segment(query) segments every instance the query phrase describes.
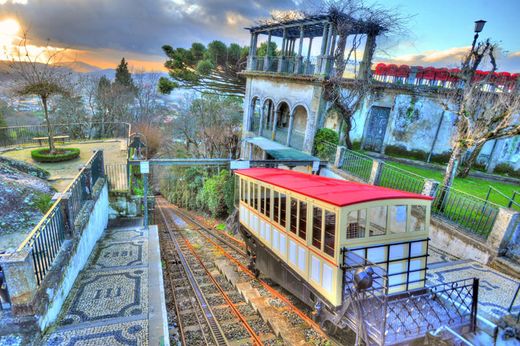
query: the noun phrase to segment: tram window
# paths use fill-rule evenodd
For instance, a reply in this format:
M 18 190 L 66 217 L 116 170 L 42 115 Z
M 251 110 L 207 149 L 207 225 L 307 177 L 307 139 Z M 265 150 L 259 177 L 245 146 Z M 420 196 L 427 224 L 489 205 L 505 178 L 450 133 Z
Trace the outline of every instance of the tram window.
M 273 213 L 274 213 L 273 217 L 274 221 L 278 223 L 279 221 L 279 210 L 280 210 L 279 206 L 280 200 L 279 196 L 279 192 L 275 191 L 273 191 L 273 200 L 274 208 Z
M 297 220 L 298 220 L 297 216 L 297 212 L 298 202 L 296 199 L 292 198 L 291 197 L 290 214 L 290 231 L 295 234 L 297 233 Z
M 321 208 L 317 207 L 313 207 L 313 217 L 312 238 L 312 245 L 317 248 L 321 250 L 321 244 L 322 224 L 323 212 Z
M 391 233 L 402 233 L 406 232 L 407 209 L 407 205 L 396 205 L 392 206 L 389 206 L 389 229 Z
M 260 195 L 260 186 L 257 184 L 255 184 L 255 209 L 258 210 L 259 210 Z
M 307 204 L 304 202 L 300 201 L 299 204 L 299 216 L 300 214 L 299 223 L 299 232 L 298 234 L 300 238 L 306 240 L 306 229 L 307 219 L 306 221 L 307 215 Z
M 259 198 L 260 208 L 260 212 L 263 214 L 265 214 L 265 188 L 264 186 L 260 186 L 260 194 Z
M 325 228 L 324 241 L 324 252 L 329 255 L 333 257 L 334 256 L 335 240 L 335 232 L 336 220 L 336 216 L 334 212 L 325 211 L 325 225 L 324 230 Z
M 255 206 L 254 194 L 255 190 L 253 188 L 254 184 L 251 182 L 249 182 L 249 205 L 254 208 Z
M 280 225 L 283 227 L 287 226 L 286 225 L 286 195 L 282 193 L 280 193 Z
M 426 208 L 425 206 L 415 205 L 414 204 L 411 208 L 410 223 L 410 231 L 423 231 L 425 230 Z
M 264 197 L 266 205 L 265 208 L 266 213 L 265 213 L 268 218 L 270 218 L 271 214 L 271 190 L 267 188 L 266 188 Z
M 359 210 L 355 210 L 348 213 L 347 220 L 347 239 L 363 238 L 365 237 L 366 215 L 366 209 L 361 209 Z
M 387 223 L 387 206 L 379 206 L 375 207 L 369 208 L 369 224 L 370 236 L 377 236 L 386 235 Z

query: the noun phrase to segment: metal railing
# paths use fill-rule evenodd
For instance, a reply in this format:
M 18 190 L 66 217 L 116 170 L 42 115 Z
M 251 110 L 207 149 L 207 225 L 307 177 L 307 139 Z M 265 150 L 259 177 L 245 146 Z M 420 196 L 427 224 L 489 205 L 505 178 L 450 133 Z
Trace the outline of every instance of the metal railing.
M 324 141 L 316 145 L 316 151 L 315 156 L 317 156 L 320 160 L 327 161 L 330 163 L 334 163 L 336 155 L 338 145 L 330 142 Z
M 111 191 L 128 191 L 128 171 L 127 164 L 110 164 L 105 166 L 105 174 Z
M 434 330 L 442 326 L 447 326 L 456 328 L 469 325 L 474 332 L 477 320 L 479 279 L 468 279 L 444 283 L 392 294 L 388 294 L 388 276 L 386 271 L 381 267 L 370 262 L 365 258 L 347 249 L 342 249 L 344 273 L 344 299 L 343 304 L 348 307 L 341 319 L 363 339 L 369 345 L 379 345 L 405 343 L 424 336 L 428 331 Z M 365 289 L 357 289 L 355 282 L 355 277 L 359 270 L 367 272 L 367 268 L 371 268 L 372 285 Z
M 308 58 L 293 56 L 271 56 L 267 58 L 263 55 L 254 57 L 250 66 L 250 70 L 254 71 L 277 72 L 288 74 L 301 75 L 309 75 L 320 74 L 321 72 L 317 67 L 320 57 L 314 56 Z
M 93 122 L 89 123 L 61 123 L 52 125 L 54 136 L 64 135 L 68 136 L 67 140 L 74 141 L 79 141 L 116 138 L 129 139 L 131 132 L 131 124 L 122 122 Z M 24 126 L 0 127 L 0 147 L 13 147 L 23 145 L 39 145 L 42 141 L 34 138 L 48 136 L 48 130 L 46 125 L 28 125 Z M 63 141 L 60 139 L 58 142 Z
M 377 185 L 396 189 L 420 194 L 423 190 L 425 182 L 425 178 L 419 175 L 413 173 L 388 164 L 384 163 L 381 168 L 380 175 L 376 182 Z
M 486 239 L 491 231 L 499 210 L 500 206 L 493 203 L 465 193 L 461 191 L 451 188 L 447 188 L 440 186 L 436 193 L 432 206 L 432 213 L 461 228 L 485 239 Z
M 370 179 L 371 173 L 373 165 L 373 158 L 356 152 L 348 149 L 346 149 L 344 155 L 341 166 L 341 170 L 342 169 L 367 183 Z
M 488 202 L 490 198 L 492 193 L 493 193 L 497 194 L 499 199 L 503 199 L 505 203 L 504 204 L 507 208 L 511 208 L 520 211 L 520 202 L 517 202 L 516 199 L 517 196 L 520 196 L 520 192 L 516 191 L 513 191 L 513 193 L 511 197 L 508 196 L 503 193 L 495 188 L 491 186 L 489 186 L 488 192 L 487 192 L 485 200 Z
M 91 196 L 91 189 L 98 179 L 104 177 L 103 164 L 103 151 L 96 151 L 67 188 L 51 207 L 50 209 L 33 229 L 19 246 L 16 251 L 18 252 L 28 250 L 33 260 L 36 280 L 38 287 L 42 283 L 48 271 L 52 265 L 67 235 L 72 233 L 75 220 L 84 204 Z M 62 196 L 68 196 L 67 200 Z

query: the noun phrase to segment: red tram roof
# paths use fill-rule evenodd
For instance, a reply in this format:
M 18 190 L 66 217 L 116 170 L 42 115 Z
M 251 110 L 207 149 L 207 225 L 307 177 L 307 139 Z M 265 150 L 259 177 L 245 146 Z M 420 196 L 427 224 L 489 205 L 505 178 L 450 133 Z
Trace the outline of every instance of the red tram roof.
M 289 170 L 272 168 L 251 168 L 247 169 L 236 170 L 235 173 L 286 189 L 333 205 L 341 207 L 371 201 L 391 199 L 410 199 L 433 200 L 431 197 L 413 193 L 382 187 L 337 179 L 303 173 Z

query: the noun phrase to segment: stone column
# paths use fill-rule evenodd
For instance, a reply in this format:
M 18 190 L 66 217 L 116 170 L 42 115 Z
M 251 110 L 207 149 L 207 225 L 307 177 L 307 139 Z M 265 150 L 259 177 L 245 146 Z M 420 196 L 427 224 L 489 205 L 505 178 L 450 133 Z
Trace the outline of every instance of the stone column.
M 304 35 L 303 26 L 301 26 L 300 29 L 300 34 L 299 43 L 298 54 L 296 58 L 295 74 L 300 74 L 302 73 L 303 61 L 302 51 L 303 47 L 303 41 Z
M 272 126 L 272 130 L 271 139 L 274 140 L 275 140 L 275 134 L 276 130 L 277 122 L 279 115 L 280 111 L 278 110 L 277 109 L 274 113 L 274 117 Z
M 313 37 L 310 37 L 309 40 L 309 45 L 307 53 L 307 57 L 306 61 L 304 65 L 304 69 L 303 73 L 305 74 L 309 74 L 311 72 L 310 68 L 311 64 L 310 57 L 311 59 L 311 51 L 313 39 Z
M 32 315 L 34 311 L 33 299 L 38 287 L 35 274 L 32 257 L 28 249 L 25 248 L 21 251 L 0 257 L 0 262 L 9 294 L 13 314 L 19 316 L 28 315 Z
M 384 162 L 379 160 L 373 160 L 373 164 L 372 166 L 370 178 L 368 183 L 372 185 L 377 185 L 379 184 L 383 166 L 384 166 Z
M 322 68 L 321 74 L 327 75 L 330 73 L 331 67 L 331 58 L 329 53 L 330 53 L 332 42 L 332 40 L 334 29 L 331 22 L 329 26 L 327 41 L 327 42 L 323 57 Z
M 263 104 L 260 108 L 260 113 L 259 124 L 258 135 L 261 136 L 262 134 L 264 119 L 264 106 Z
M 327 40 L 327 32 L 329 24 L 325 23 L 323 28 L 322 39 L 321 47 L 320 51 L 320 55 L 318 59 L 317 67 L 315 71 L 316 74 L 320 74 L 322 69 L 323 60 L 324 58 Z
M 290 146 L 290 142 L 292 134 L 293 127 L 294 121 L 294 117 L 295 113 L 294 109 L 291 113 L 289 122 L 288 131 L 287 139 L 286 144 L 288 146 Z
M 514 235 L 520 233 L 520 212 L 515 210 L 501 207 L 496 218 L 491 231 L 486 241 L 487 245 L 495 251 L 496 255 L 500 255 L 504 253 L 510 241 L 513 239 Z
M 367 36 L 363 58 L 360 64 L 358 79 L 369 79 L 371 74 L 371 68 L 370 64 L 374 51 L 371 47 L 375 46 L 376 40 L 376 36 L 373 34 L 368 34 Z
M 272 35 L 270 29 L 268 33 L 267 47 L 266 51 L 266 55 L 264 58 L 264 64 L 263 69 L 264 71 L 268 71 L 270 66 L 271 60 L 270 53 L 271 55 L 270 48 L 271 39 Z
M 285 28 L 283 30 L 283 35 L 282 48 L 281 55 L 278 61 L 278 73 L 284 72 L 285 58 L 286 52 L 287 38 L 286 36 L 287 32 Z
M 253 62 L 254 53 L 253 49 L 254 41 L 254 33 L 251 32 L 250 43 L 249 51 L 249 55 L 247 65 L 247 70 L 252 70 L 254 69 Z
M 251 56 L 251 70 L 257 70 L 257 47 L 258 33 L 254 33 L 252 36 L 252 46 L 250 50 Z
M 337 146 L 335 158 L 334 165 L 336 168 L 340 168 L 343 164 L 345 152 L 346 152 L 346 147 L 344 146 Z
M 430 179 L 426 179 L 421 194 L 426 196 L 435 197 L 440 184 L 438 181 Z

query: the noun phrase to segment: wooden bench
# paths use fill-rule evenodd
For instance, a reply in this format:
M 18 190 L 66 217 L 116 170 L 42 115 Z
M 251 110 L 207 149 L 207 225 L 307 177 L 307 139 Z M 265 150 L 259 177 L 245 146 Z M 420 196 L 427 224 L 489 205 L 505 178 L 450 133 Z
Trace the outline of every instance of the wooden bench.
M 62 143 L 65 143 L 65 140 L 67 140 L 71 137 L 67 135 L 59 135 L 57 136 L 53 136 L 53 139 L 57 141 L 60 141 L 60 139 Z M 42 141 L 47 140 L 48 140 L 48 137 L 33 137 L 32 140 L 36 140 L 38 141 L 40 146 L 42 145 Z

